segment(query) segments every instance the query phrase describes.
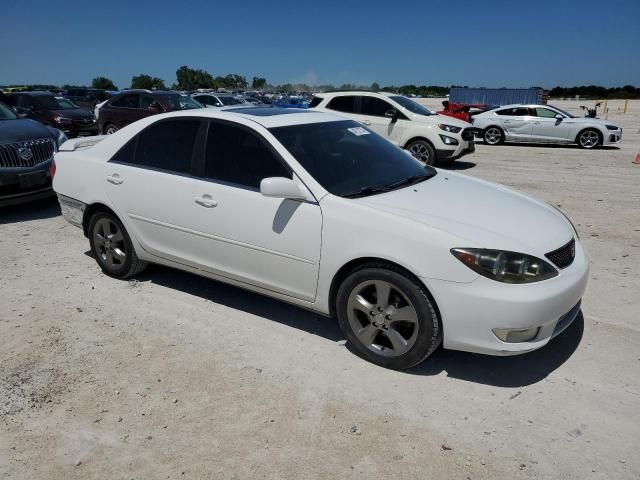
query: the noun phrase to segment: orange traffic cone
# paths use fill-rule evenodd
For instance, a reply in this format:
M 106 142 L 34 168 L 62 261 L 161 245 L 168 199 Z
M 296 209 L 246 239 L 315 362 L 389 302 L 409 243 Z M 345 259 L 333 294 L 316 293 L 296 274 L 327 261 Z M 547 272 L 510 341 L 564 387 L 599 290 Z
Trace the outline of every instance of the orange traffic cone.
M 640 152 L 638 152 L 638 154 L 636 156 L 635 160 L 632 161 L 632 163 L 636 164 L 640 164 Z

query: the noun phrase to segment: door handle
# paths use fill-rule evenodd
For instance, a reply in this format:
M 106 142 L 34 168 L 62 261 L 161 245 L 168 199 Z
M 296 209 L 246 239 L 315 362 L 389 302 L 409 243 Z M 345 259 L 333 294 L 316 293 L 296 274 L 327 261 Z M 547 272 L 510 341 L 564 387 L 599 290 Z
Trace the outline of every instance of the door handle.
M 206 194 L 199 197 L 195 197 L 194 201 L 199 205 L 204 207 L 207 208 L 212 208 L 217 206 L 218 202 L 214 200 L 213 200 L 211 196 L 207 194 Z
M 371 121 L 367 120 L 363 120 L 362 123 L 363 124 L 367 126 L 371 125 Z
M 123 183 L 125 181 L 118 175 L 120 174 L 115 173 L 115 174 L 108 176 L 107 177 L 107 181 L 115 185 L 119 185 Z

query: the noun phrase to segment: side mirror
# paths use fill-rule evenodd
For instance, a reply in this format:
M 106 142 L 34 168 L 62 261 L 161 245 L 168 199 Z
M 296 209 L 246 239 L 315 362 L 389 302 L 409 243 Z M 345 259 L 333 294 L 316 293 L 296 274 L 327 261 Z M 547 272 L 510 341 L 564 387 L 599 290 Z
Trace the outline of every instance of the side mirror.
M 156 113 L 161 113 L 163 110 L 160 104 L 154 101 L 149 105 L 148 110 L 152 111 Z
M 303 201 L 307 199 L 307 195 L 304 189 L 297 181 L 283 177 L 269 177 L 261 180 L 260 187 L 260 193 L 264 196 L 269 197 L 280 198 Z
M 557 120 L 561 121 L 561 119 L 562 121 L 564 117 L 560 114 L 556 114 L 554 118 Z
M 384 116 L 393 120 L 391 121 L 396 121 L 398 117 L 398 113 L 396 109 L 390 109 L 385 112 Z

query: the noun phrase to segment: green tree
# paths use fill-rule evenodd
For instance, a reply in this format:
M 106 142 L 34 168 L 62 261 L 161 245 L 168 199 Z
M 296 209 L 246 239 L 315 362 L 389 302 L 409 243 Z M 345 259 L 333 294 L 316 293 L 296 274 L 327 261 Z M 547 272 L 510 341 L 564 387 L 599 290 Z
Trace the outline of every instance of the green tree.
M 98 76 L 92 80 L 91 84 L 93 88 L 108 90 L 117 90 L 117 88 L 111 79 L 102 76 Z
M 267 83 L 265 78 L 259 77 L 253 77 L 251 88 L 255 90 L 259 90 L 264 89 Z
M 159 78 L 150 76 L 145 74 L 140 74 L 140 75 L 132 77 L 131 88 L 142 89 L 146 89 L 153 90 L 151 89 L 163 90 L 166 88 L 163 80 Z
M 373 82 L 370 87 L 370 89 L 374 91 L 378 91 L 380 90 L 380 86 L 377 82 Z
M 201 88 L 217 88 L 216 79 L 209 73 L 203 70 L 198 69 L 198 70 L 189 68 L 188 66 L 184 65 L 179 68 L 176 72 L 176 87 L 180 90 L 195 90 Z

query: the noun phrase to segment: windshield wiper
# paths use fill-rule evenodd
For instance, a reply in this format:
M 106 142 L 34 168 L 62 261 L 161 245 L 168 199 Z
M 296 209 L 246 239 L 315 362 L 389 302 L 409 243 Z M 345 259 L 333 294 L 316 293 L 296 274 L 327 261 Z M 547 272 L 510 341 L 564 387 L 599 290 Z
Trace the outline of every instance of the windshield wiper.
M 386 186 L 386 188 L 390 190 L 403 186 L 411 185 L 419 183 L 435 176 L 435 172 L 433 173 L 423 173 L 415 175 L 410 176 Z
M 389 188 L 386 186 L 365 186 L 358 191 L 346 193 L 340 196 L 347 198 L 353 198 L 372 194 L 377 193 L 389 192 Z

